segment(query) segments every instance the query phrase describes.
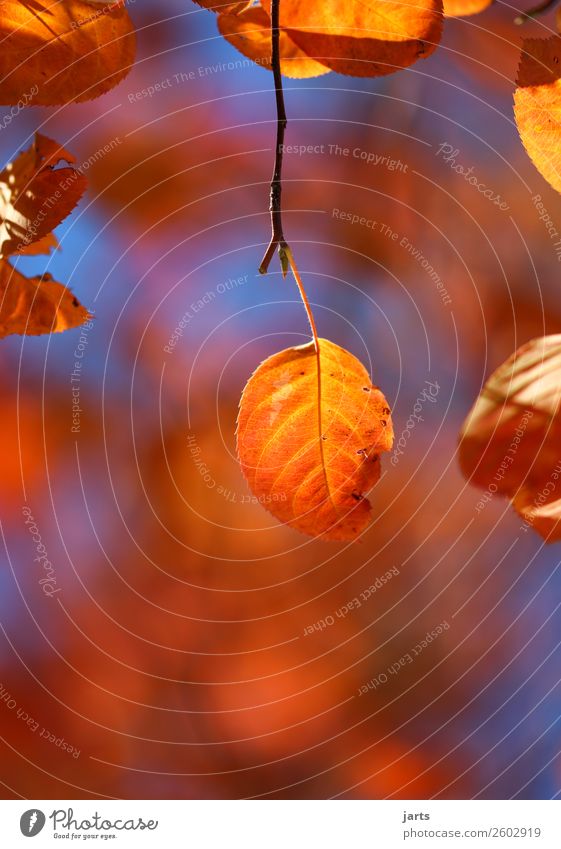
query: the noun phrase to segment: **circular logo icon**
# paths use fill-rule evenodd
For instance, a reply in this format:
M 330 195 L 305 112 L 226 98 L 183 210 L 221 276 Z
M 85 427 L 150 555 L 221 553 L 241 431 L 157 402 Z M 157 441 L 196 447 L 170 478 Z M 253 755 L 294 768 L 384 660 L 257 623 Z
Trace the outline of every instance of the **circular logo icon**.
M 41 811 L 37 809 L 32 809 L 25 812 L 20 819 L 20 829 L 23 835 L 29 837 L 33 837 L 39 834 L 45 825 L 46 819 L 45 814 Z

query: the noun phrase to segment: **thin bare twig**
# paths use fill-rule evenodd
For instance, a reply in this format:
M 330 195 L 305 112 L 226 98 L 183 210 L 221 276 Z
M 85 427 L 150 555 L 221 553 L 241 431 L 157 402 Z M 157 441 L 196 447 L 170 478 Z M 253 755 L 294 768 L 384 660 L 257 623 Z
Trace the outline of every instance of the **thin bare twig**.
M 288 263 L 285 252 L 288 246 L 283 233 L 282 216 L 282 172 L 284 141 L 287 119 L 284 100 L 280 58 L 280 0 L 272 0 L 271 15 L 272 57 L 272 65 L 275 87 L 277 114 L 277 132 L 275 162 L 270 191 L 270 206 L 272 233 L 270 242 L 259 268 L 260 273 L 266 273 L 274 253 L 278 248 L 283 273 L 285 277 L 288 270 Z
M 284 276 L 291 270 L 305 309 L 312 334 L 315 353 L 317 373 L 317 412 L 318 442 L 327 497 L 337 511 L 331 492 L 327 470 L 323 441 L 321 360 L 319 339 L 314 317 L 304 286 L 291 250 L 284 236 L 282 221 L 282 173 L 284 138 L 287 122 L 283 91 L 280 57 L 280 0 L 272 0 L 271 14 L 272 64 L 275 85 L 277 112 L 277 137 L 275 161 L 270 193 L 270 208 L 272 233 L 269 245 L 259 268 L 260 273 L 266 273 L 274 253 L 278 249 L 282 271 Z
M 527 21 L 533 19 L 546 12 L 555 5 L 560 0 L 544 0 L 528 10 L 522 13 L 514 19 L 514 24 L 521 25 Z

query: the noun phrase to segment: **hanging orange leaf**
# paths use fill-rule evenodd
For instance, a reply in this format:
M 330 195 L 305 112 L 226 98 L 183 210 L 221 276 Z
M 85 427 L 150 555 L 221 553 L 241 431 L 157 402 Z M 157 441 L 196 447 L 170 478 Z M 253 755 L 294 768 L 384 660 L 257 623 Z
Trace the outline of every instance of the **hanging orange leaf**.
M 526 151 L 541 174 L 557 191 L 561 190 L 561 36 L 555 35 L 546 39 L 524 39 L 522 47 L 522 51 L 517 80 L 517 88 L 514 95 L 514 112 L 517 126 Z
M 350 353 L 327 340 L 319 339 L 321 400 L 319 405 L 317 357 L 313 343 L 281 351 L 262 363 L 247 383 L 241 399 L 237 433 L 238 452 L 243 470 L 253 493 L 277 519 L 306 534 L 328 540 L 351 540 L 364 530 L 370 519 L 371 506 L 364 495 L 380 477 L 380 454 L 391 449 L 393 433 L 389 407 L 381 391 L 373 386 L 363 365 Z
M 523 346 L 491 375 L 463 425 L 460 444 L 460 464 L 465 475 L 470 481 L 486 491 L 480 502 L 479 510 L 498 493 L 510 496 L 514 506 L 525 521 L 524 530 L 531 526 L 549 543 L 561 537 L 561 334 L 537 338 Z
M 38 335 L 59 332 L 79 326 L 90 318 L 87 311 L 67 288 L 55 281 L 47 274 L 32 278 L 25 277 L 4 260 L 0 260 L 0 339 L 12 334 Z
M 488 8 L 495 0 L 444 0 L 444 13 L 445 17 L 464 17 L 477 14 Z
M 5 256 L 16 253 L 47 253 L 58 244 L 51 232 L 75 207 L 86 188 L 86 178 L 72 167 L 56 167 L 63 159 L 70 164 L 76 160 L 69 152 L 47 137 L 37 132 L 33 145 L 5 167 L 0 173 L 0 255 Z
M 324 0 L 320 3 L 304 3 L 299 0 L 282 0 L 280 8 L 280 23 L 290 37 L 306 54 L 339 73 L 365 77 L 385 75 L 410 65 L 418 59 L 429 56 L 437 46 L 442 32 L 442 0 L 416 0 L 415 4 L 390 0 Z M 262 4 L 270 14 L 271 0 L 262 0 Z
M 254 6 L 239 12 L 220 14 L 217 21 L 220 32 L 229 43 L 244 55 L 271 71 L 271 20 L 268 13 L 262 7 Z M 285 76 L 295 78 L 305 78 L 318 76 L 328 73 L 330 69 L 306 55 L 303 50 L 296 45 L 286 32 L 282 31 L 280 37 L 281 70 Z
M 30 105 L 55 105 L 92 99 L 108 91 L 125 77 L 133 63 L 135 52 L 135 37 L 132 22 L 121 0 L 103 5 L 82 0 L 0 0 L 0 103 L 15 104 L 23 97 L 28 97 Z

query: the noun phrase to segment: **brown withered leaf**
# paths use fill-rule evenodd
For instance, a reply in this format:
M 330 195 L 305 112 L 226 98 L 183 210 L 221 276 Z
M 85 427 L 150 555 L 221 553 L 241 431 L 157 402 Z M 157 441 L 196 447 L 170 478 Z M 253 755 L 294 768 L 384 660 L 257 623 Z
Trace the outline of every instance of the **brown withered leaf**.
M 555 35 L 545 39 L 523 39 L 522 51 L 514 97 L 514 114 L 519 133 L 525 148 L 532 161 L 541 174 L 557 191 L 561 191 L 561 36 Z
M 365 77 L 385 75 L 410 65 L 418 59 L 429 56 L 437 46 L 442 32 L 442 0 L 419 0 L 414 4 L 391 0 L 324 0 L 320 3 L 304 3 L 299 0 L 282 0 L 279 21 L 290 37 L 306 54 L 339 73 Z M 271 0 L 262 0 L 263 7 L 270 13 Z
M 202 6 L 204 9 L 208 9 L 212 12 L 216 12 L 217 15 L 225 14 L 233 10 L 241 11 L 251 4 L 251 0 L 245 3 L 226 3 L 225 0 L 200 0 L 195 0 L 198 6 Z
M 321 403 L 319 403 L 317 358 L 313 343 L 281 351 L 263 362 L 248 381 L 241 399 L 237 431 L 238 452 L 243 471 L 253 493 L 276 518 L 303 533 L 326 540 L 350 540 L 360 534 L 369 523 L 371 507 L 364 495 L 380 477 L 380 454 L 391 449 L 393 437 L 390 409 L 381 391 L 373 386 L 365 368 L 352 354 L 325 339 L 319 339 Z
M 525 521 L 524 530 L 533 527 L 548 543 L 561 538 L 561 335 L 552 335 L 533 340 L 520 348 L 491 375 L 466 419 L 461 432 L 459 454 L 462 471 L 469 481 L 487 491 L 481 502 L 483 506 L 497 493 L 509 496 L 515 508 Z
M 445 17 L 464 17 L 474 15 L 479 13 L 490 7 L 495 0 L 444 0 L 444 13 Z
M 26 105 L 57 105 L 88 100 L 107 92 L 125 77 L 134 62 L 135 50 L 135 35 L 133 25 L 123 2 L 91 3 L 80 0 L 65 0 L 61 3 L 50 0 L 0 0 L 0 103 L 16 104 L 23 98 Z
M 89 313 L 66 287 L 55 281 L 48 274 L 28 279 L 4 260 L 0 260 L 0 339 L 12 334 L 29 335 L 38 335 L 59 332 L 80 326 L 90 318 Z
M 199 0 L 194 0 L 198 5 L 206 9 L 213 11 L 218 14 L 227 13 L 234 10 L 241 11 L 251 5 L 252 0 L 247 0 L 244 2 L 229 3 L 224 0 Z
M 260 6 L 253 6 L 242 11 L 220 14 L 217 20 L 219 30 L 226 40 L 241 53 L 263 67 L 271 70 L 271 20 L 268 13 Z M 329 73 L 329 68 L 306 55 L 304 51 L 296 45 L 286 32 L 282 31 L 279 38 L 282 74 L 292 78 L 309 78 Z
M 61 161 L 74 162 L 74 157 L 58 144 L 40 133 L 36 133 L 34 142 L 28 150 L 21 152 L 17 158 L 0 172 L 0 257 L 18 253 L 30 254 L 47 253 L 58 244 L 51 231 L 62 222 L 76 205 L 85 190 L 87 182 L 85 176 L 71 166 L 57 167 Z

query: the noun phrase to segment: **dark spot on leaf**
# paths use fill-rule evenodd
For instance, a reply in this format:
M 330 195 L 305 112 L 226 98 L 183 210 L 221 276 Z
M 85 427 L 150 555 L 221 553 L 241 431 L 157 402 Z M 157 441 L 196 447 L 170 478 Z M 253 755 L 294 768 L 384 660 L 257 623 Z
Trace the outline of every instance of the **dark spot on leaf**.
M 351 493 L 353 498 L 357 501 L 361 501 L 363 497 L 361 493 L 358 493 L 354 491 Z

